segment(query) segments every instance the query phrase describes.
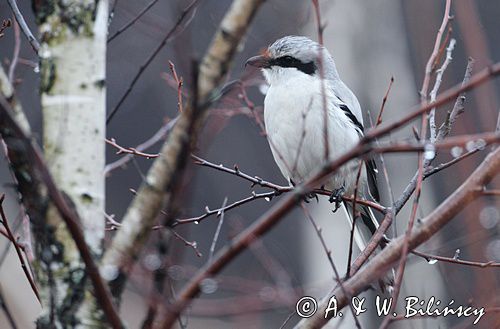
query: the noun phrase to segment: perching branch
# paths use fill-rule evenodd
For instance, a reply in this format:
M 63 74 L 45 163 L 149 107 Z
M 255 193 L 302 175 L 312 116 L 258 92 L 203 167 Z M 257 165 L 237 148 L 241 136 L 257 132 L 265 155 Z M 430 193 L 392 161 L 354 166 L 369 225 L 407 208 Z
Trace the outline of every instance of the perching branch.
M 412 250 L 429 239 L 441 229 L 445 225 L 453 219 L 458 213 L 474 200 L 482 194 L 477 190 L 492 180 L 500 172 L 500 150 L 498 149 L 488 155 L 482 163 L 456 191 L 445 200 L 431 213 L 422 220 L 422 225 L 413 230 L 409 239 L 409 249 Z M 394 240 L 368 263 L 349 279 L 344 284 L 347 290 L 354 295 L 358 294 L 369 287 L 370 284 L 382 276 L 400 258 L 406 238 L 402 236 Z M 318 312 L 310 318 L 301 320 L 295 328 L 305 329 L 306 328 L 320 328 L 328 322 L 329 318 L 324 319 L 324 312 Z M 335 295 L 338 303 L 337 305 L 339 310 L 346 306 L 347 301 L 346 297 L 339 288 L 336 288 L 325 298 L 318 304 L 318 309 L 322 310 L 326 309 L 330 296 Z

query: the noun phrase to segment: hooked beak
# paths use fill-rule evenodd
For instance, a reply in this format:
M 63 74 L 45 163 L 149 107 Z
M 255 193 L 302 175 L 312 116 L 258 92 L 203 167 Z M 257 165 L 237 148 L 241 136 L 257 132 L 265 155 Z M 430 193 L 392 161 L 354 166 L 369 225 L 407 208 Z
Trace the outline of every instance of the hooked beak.
M 270 58 L 267 56 L 263 55 L 260 55 L 249 58 L 245 63 L 245 67 L 249 65 L 252 66 L 259 68 L 268 68 L 271 66 L 270 63 Z

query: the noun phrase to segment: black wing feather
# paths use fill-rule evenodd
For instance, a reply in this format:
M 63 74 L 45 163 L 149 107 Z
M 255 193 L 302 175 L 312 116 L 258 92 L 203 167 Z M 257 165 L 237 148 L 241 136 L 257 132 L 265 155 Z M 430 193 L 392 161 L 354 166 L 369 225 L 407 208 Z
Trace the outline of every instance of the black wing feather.
M 365 162 L 366 166 L 368 182 L 369 191 L 372 196 L 377 202 L 380 201 L 380 197 L 378 189 L 377 180 L 377 169 L 375 161 L 373 159 L 369 159 L 369 160 Z
M 377 182 L 377 176 L 376 178 L 377 170 L 376 164 L 373 159 L 369 159 L 371 160 L 366 161 L 366 171 L 367 169 L 368 182 L 370 193 L 374 199 L 378 202 L 380 199 Z M 340 108 L 344 113 L 350 120 L 357 129 L 361 136 L 364 134 L 364 128 L 362 124 L 358 120 L 348 107 L 347 105 L 341 103 Z M 343 101 L 340 98 L 338 99 Z

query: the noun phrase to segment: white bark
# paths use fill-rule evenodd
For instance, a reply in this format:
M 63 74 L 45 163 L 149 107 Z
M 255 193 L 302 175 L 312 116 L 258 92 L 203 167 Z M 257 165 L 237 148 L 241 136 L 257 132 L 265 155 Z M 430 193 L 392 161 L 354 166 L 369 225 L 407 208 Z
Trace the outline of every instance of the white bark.
M 45 156 L 52 174 L 59 187 L 72 199 L 81 218 L 86 240 L 93 252 L 100 255 L 102 240 L 104 236 L 104 185 L 103 170 L 105 163 L 105 120 L 106 98 L 104 83 L 105 75 L 107 19 L 108 6 L 107 1 L 100 0 L 98 4 L 96 20 L 93 27 L 92 37 L 85 34 L 75 35 L 68 34 L 65 40 L 50 45 L 42 44 L 41 56 L 45 59 L 50 58 L 55 68 L 55 80 L 50 89 L 42 93 L 43 123 Z
M 53 3 L 49 13 L 46 8 L 36 12 L 42 42 L 39 54 L 41 59 L 41 100 L 43 115 L 43 139 L 45 158 L 50 171 L 59 189 L 67 195 L 78 212 L 86 242 L 97 258 L 102 254 L 102 245 L 105 229 L 104 213 L 105 179 L 103 172 L 105 164 L 105 141 L 106 92 L 105 88 L 107 27 L 108 23 L 108 0 L 68 0 Z M 37 323 L 38 328 L 72 326 L 75 320 L 79 327 L 103 327 L 99 312 L 86 306 L 85 300 L 94 298 L 89 288 L 89 281 L 85 279 L 85 268 L 78 251 L 67 229 L 55 208 L 49 205 L 46 217 L 46 229 L 41 232 L 35 232 L 38 265 L 37 269 L 44 310 Z

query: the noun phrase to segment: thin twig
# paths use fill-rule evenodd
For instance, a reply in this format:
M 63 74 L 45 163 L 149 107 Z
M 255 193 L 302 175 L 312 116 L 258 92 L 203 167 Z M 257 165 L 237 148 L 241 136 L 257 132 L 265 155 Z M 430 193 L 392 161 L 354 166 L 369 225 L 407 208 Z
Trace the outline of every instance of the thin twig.
M 16 19 L 14 19 L 13 27 L 14 31 L 14 39 L 15 41 L 13 54 L 9 68 L 8 78 L 11 85 L 14 86 L 15 84 L 15 70 L 17 66 L 19 59 L 19 55 L 21 46 L 20 29 L 19 24 L 18 24 Z
M 320 6 L 318 0 L 312 0 L 314 11 L 316 18 L 317 25 L 318 39 L 320 46 L 318 50 L 318 61 L 319 71 L 321 82 L 322 107 L 323 111 L 323 134 L 324 160 L 325 162 L 329 160 L 329 142 L 328 119 L 328 112 L 326 96 L 326 89 L 324 73 L 324 61 L 323 38 L 323 33 L 324 27 L 321 22 Z
M 176 71 L 175 66 L 173 62 L 169 61 L 169 67 L 170 69 L 175 82 L 176 82 L 178 106 L 178 110 L 181 114 L 183 110 L 183 93 L 182 89 L 183 85 L 183 80 L 181 76 L 180 79 Z
M 41 303 L 39 292 L 33 278 L 30 273 L 27 265 L 22 254 L 21 249 L 17 242 L 14 242 L 16 239 L 12 232 L 3 208 L 3 203 L 5 198 L 5 194 L 0 195 L 0 213 L 2 220 L 2 224 L 4 227 L 8 236 L 9 240 L 13 241 L 13 245 L 15 249 L 23 271 L 38 301 Z
M 124 148 L 129 151 L 134 150 L 141 153 L 154 145 L 159 142 L 166 137 L 173 127 L 177 121 L 178 117 L 177 117 L 162 125 L 156 133 L 147 140 L 137 146 L 133 148 Z M 130 152 L 123 152 L 129 154 L 105 166 L 104 173 L 108 174 L 112 171 L 125 165 L 130 161 L 131 161 L 134 155 L 134 151 Z M 122 149 L 121 145 L 118 149 Z
M 392 86 L 394 82 L 394 78 L 395 77 L 391 76 L 390 82 L 386 92 L 382 101 L 381 107 L 379 113 L 377 117 L 376 124 L 375 126 L 379 126 L 382 122 L 382 118 L 386 103 Z
M 454 49 L 456 43 L 456 39 L 451 39 L 448 47 L 446 51 L 446 56 L 445 60 L 442 65 L 437 71 L 436 77 L 435 84 L 430 94 L 430 102 L 434 102 L 437 96 L 437 93 L 440 87 L 442 82 L 442 78 L 445 71 L 452 59 L 452 53 Z M 436 108 L 432 108 L 429 114 L 429 118 L 430 140 L 431 142 L 435 142 L 437 140 L 438 132 L 435 120 L 435 114 Z
M 383 136 L 405 125 L 410 121 L 422 115 L 422 113 L 426 113 L 433 108 L 437 108 L 462 94 L 462 93 L 472 89 L 490 80 L 492 77 L 500 74 L 500 61 L 494 64 L 473 75 L 468 82 L 457 85 L 440 94 L 434 103 L 427 103 L 410 109 L 409 113 L 398 120 L 389 124 L 383 125 L 376 129 L 367 132 L 364 137 L 364 142 L 372 140 L 375 138 Z
M 208 262 L 211 262 L 212 259 L 215 251 L 216 242 L 217 242 L 220 232 L 222 226 L 224 221 L 224 216 L 225 212 L 224 212 L 227 202 L 227 197 L 225 197 L 223 202 L 221 208 L 219 215 L 219 222 L 216 229 L 212 243 L 210 249 L 209 258 Z
M 338 272 L 335 265 L 334 264 L 332 256 L 332 252 L 328 247 L 322 233 L 322 228 L 317 225 L 312 216 L 303 202 L 300 205 L 303 210 L 304 213 L 313 226 L 323 248 L 330 264 L 334 273 L 335 277 L 335 279 L 339 284 L 341 281 Z
M 137 15 L 123 26 L 116 31 L 112 36 L 108 38 L 107 42 L 109 43 L 110 42 L 122 33 L 124 32 L 130 27 L 134 24 L 151 8 L 159 1 L 157 0 L 153 0 L 145 6 Z M 115 2 L 114 6 L 115 4 L 116 6 L 116 0 Z
M 105 124 L 109 124 L 109 123 L 133 89 L 135 85 L 146 69 L 151 63 L 159 52 L 172 37 L 182 25 L 191 12 L 196 8 L 200 0 L 193 0 L 181 13 L 173 27 L 169 30 L 165 36 L 158 45 L 153 51 L 146 59 L 140 67 L 138 71 L 121 97 L 118 102 L 108 116 Z
M 156 154 L 150 154 L 142 152 L 134 148 L 125 148 L 116 143 L 116 140 L 113 138 L 110 139 L 106 139 L 105 142 L 110 145 L 118 149 L 119 150 L 115 153 L 118 154 L 128 154 L 135 155 L 147 158 L 147 159 L 156 158 L 160 155 Z
M 354 194 L 352 202 L 352 216 L 353 216 L 350 234 L 349 242 L 348 257 L 346 275 L 347 279 L 349 276 L 352 257 L 354 239 L 354 235 L 356 222 L 360 214 L 356 209 L 356 201 L 358 193 L 359 186 L 361 174 L 364 163 L 364 161 L 360 161 L 357 172 L 355 185 Z
M 421 92 L 420 90 L 421 104 L 426 103 L 427 99 L 427 94 L 430 82 L 430 79 L 432 71 L 433 65 L 439 53 L 440 46 L 443 33 L 448 23 L 450 16 L 451 0 L 446 0 L 446 3 L 444 15 L 442 22 L 437 34 L 433 50 L 430 56 L 426 65 L 424 79 L 422 85 Z
M 323 237 L 322 230 L 317 224 L 312 216 L 305 206 L 302 201 L 301 206 L 306 216 L 309 220 L 313 226 L 318 237 L 324 249 L 334 273 L 334 280 L 338 283 L 344 294 L 348 295 L 348 293 L 343 286 L 343 282 L 340 277 L 339 273 L 333 261 L 331 254 L 331 250 L 329 250 Z M 361 329 L 361 325 L 351 304 L 349 307 L 352 313 L 355 322 L 356 328 Z
M 182 219 L 176 219 L 172 224 L 172 228 L 178 225 L 191 223 L 198 224 L 198 223 L 212 215 L 218 214 L 224 211 L 228 211 L 229 210 L 258 199 L 264 199 L 269 200 L 277 194 L 273 191 L 274 192 L 270 192 L 258 193 L 252 192 L 252 195 L 248 197 L 234 202 L 221 208 L 213 209 L 205 208 L 205 213 L 200 216 Z
M 17 5 L 17 4 L 16 0 L 7 0 L 8 3 L 11 8 L 16 19 L 24 35 L 25 35 L 34 51 L 38 54 L 40 49 L 40 45 L 29 28 L 24 18 Z
M 482 190 L 481 193 L 482 195 L 487 196 L 500 196 L 500 190 L 496 189 L 498 190 Z
M 289 191 L 291 187 L 278 185 L 267 181 L 257 176 L 252 176 L 241 171 L 237 165 L 234 166 L 234 169 L 231 169 L 220 164 L 218 165 L 213 163 L 198 156 L 192 154 L 191 156 L 195 164 L 202 166 L 208 167 L 213 169 L 231 174 L 242 178 L 252 183 L 252 187 L 256 185 L 269 188 L 279 192 Z
M 312 190 L 311 186 L 318 186 L 332 172 L 357 156 L 366 155 L 368 151 L 361 145 L 359 145 L 330 163 L 320 172 L 312 177 L 302 185 L 295 188 L 292 193 L 282 199 L 276 206 L 271 209 L 258 220 L 232 240 L 230 244 L 217 253 L 214 258 L 214 261 L 200 269 L 197 274 L 192 277 L 190 281 L 183 289 L 180 293 L 176 303 L 168 310 L 177 316 L 188 304 L 191 299 L 199 292 L 199 283 L 207 277 L 215 275 L 254 241 L 268 231 L 282 219 L 284 215 L 291 211 L 301 197 Z M 373 148 L 374 151 L 381 151 L 382 149 Z M 439 143 L 435 145 L 439 147 Z
M 413 250 L 411 253 L 424 258 L 429 261 L 430 260 L 434 260 L 457 264 L 482 268 L 495 267 L 500 267 L 500 263 L 492 261 L 487 262 L 483 262 L 467 261 L 458 259 L 454 257 L 453 258 L 440 256 L 436 255 L 432 255 L 427 253 L 416 251 L 418 250 Z
M 465 95 L 465 91 L 464 93 L 459 94 L 451 111 L 448 111 L 445 121 L 440 127 L 438 133 L 437 139 L 441 140 L 447 136 L 451 131 L 452 127 L 456 120 L 464 111 Z M 474 60 L 471 58 L 469 58 L 465 72 L 464 78 L 462 82 L 462 86 L 468 83 L 472 75 L 472 71 L 474 63 Z
M 199 251 L 197 246 L 197 242 L 195 241 L 192 242 L 187 240 L 174 230 L 170 228 L 170 232 L 172 232 L 174 237 L 179 240 L 181 241 L 187 246 L 193 249 L 197 256 L 201 258 L 202 256 L 201 252 Z
M 414 249 L 428 240 L 438 232 L 448 223 L 463 209 L 474 200 L 480 196 L 476 189 L 488 183 L 497 175 L 500 170 L 500 150 L 497 149 L 489 154 L 486 158 L 461 186 L 445 200 L 433 211 L 422 220 L 422 225 L 418 227 L 412 232 L 410 240 L 410 249 Z M 407 240 L 405 236 L 401 236 L 390 243 L 367 264 L 348 280 L 344 283 L 346 288 L 353 296 L 369 288 L 369 284 L 385 274 L 389 267 L 400 259 L 403 247 Z M 325 325 L 332 315 L 331 313 L 326 319 L 323 312 L 320 312 L 307 319 L 302 320 L 295 328 L 319 328 Z M 318 309 L 324 309 L 328 304 L 330 296 L 335 295 L 337 299 L 337 310 L 346 307 L 349 300 L 338 287 L 318 303 Z
M 108 287 L 104 282 L 94 261 L 94 257 L 91 252 L 86 242 L 80 226 L 81 221 L 77 213 L 68 204 L 62 193 L 57 187 L 43 159 L 42 153 L 38 147 L 19 125 L 12 116 L 13 110 L 5 98 L 0 93 L 0 127 L 7 127 L 11 138 L 16 135 L 16 148 L 18 149 L 22 146 L 23 152 L 31 161 L 27 167 L 31 172 L 29 173 L 35 177 L 40 177 L 41 182 L 35 181 L 31 184 L 44 183 L 47 193 L 65 223 L 74 242 L 86 267 L 86 271 L 92 283 L 97 302 L 99 303 L 110 325 L 115 329 L 120 329 L 124 327 L 111 299 Z M 4 128 L 2 134 L 6 133 Z M 36 176 L 34 172 L 38 172 Z

